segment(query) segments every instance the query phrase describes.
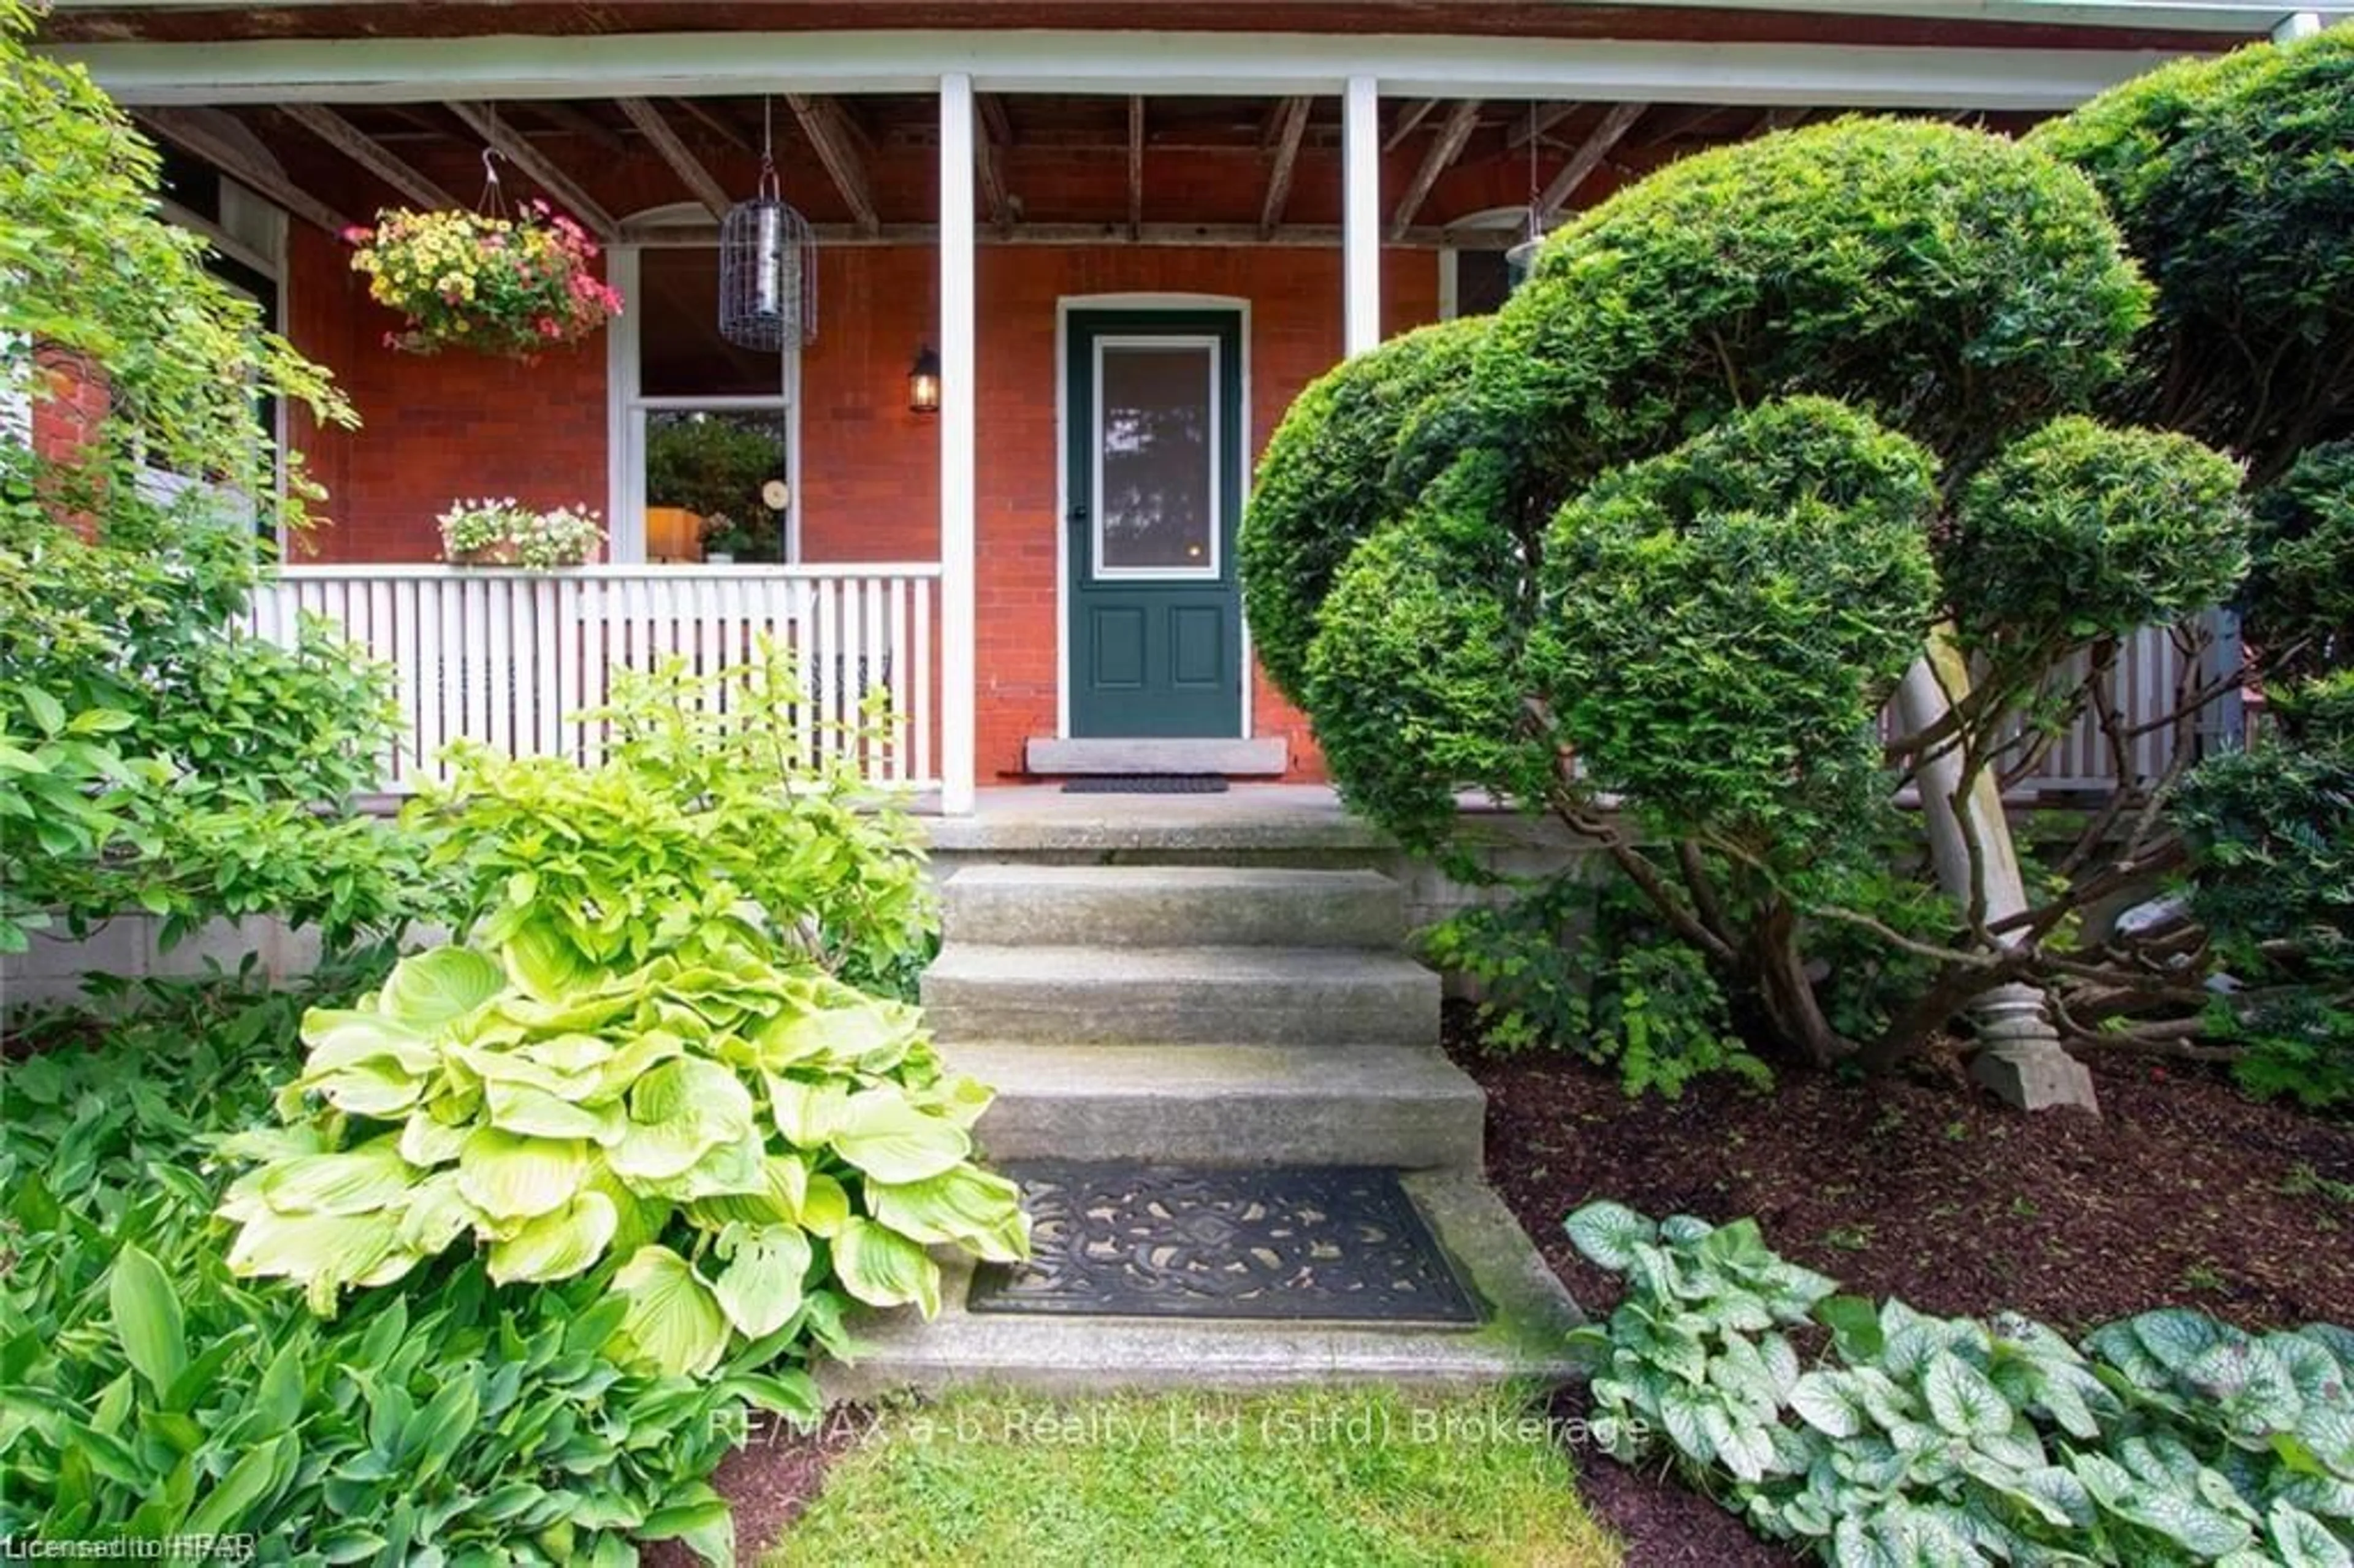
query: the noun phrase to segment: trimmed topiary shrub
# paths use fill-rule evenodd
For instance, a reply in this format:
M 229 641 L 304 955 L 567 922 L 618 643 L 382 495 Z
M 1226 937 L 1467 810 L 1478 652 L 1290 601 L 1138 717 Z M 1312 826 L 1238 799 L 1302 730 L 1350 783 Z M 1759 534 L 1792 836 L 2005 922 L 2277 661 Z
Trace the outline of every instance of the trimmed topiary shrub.
M 1408 418 L 1427 400 L 1458 395 L 1468 380 L 1471 351 L 1489 326 L 1488 318 L 1477 317 L 1416 330 L 1343 363 L 1305 388 L 1269 442 L 1254 482 L 1239 547 L 1246 603 L 1257 658 L 1280 690 L 1300 701 L 1317 610 L 1350 551 L 1397 512 L 1400 498 L 1387 480 L 1399 433 Z
M 2219 60 L 2186 62 L 2136 79 L 2033 132 L 2028 144 L 2084 169 L 2105 196 L 2131 250 L 2158 288 L 2155 323 L 2136 344 L 2136 375 L 2108 389 L 2104 406 L 2123 418 L 2176 429 L 2246 456 L 2258 486 L 2286 471 L 2306 446 L 2346 432 L 2354 401 L 2354 35 L 2343 26 L 2292 45 L 2250 47 Z
M 2257 647 L 2264 669 L 2275 677 L 2293 678 L 2354 662 L 2354 440 L 2311 448 L 2280 481 L 2256 496 L 2254 564 L 2244 597 L 2246 637 Z

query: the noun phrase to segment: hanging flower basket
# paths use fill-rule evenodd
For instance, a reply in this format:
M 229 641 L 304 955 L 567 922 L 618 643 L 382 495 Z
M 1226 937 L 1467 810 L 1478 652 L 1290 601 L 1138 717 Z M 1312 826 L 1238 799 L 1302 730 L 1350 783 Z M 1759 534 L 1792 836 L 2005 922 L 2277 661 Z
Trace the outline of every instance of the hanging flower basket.
M 355 247 L 353 268 L 368 276 L 371 297 L 408 317 L 407 331 L 387 334 L 387 346 L 426 355 L 452 345 L 487 354 L 529 359 L 548 349 L 580 342 L 621 311 L 621 297 L 591 270 L 599 249 L 574 221 L 533 200 L 514 218 L 468 211 L 385 210 L 374 229 L 353 228 L 344 237 Z

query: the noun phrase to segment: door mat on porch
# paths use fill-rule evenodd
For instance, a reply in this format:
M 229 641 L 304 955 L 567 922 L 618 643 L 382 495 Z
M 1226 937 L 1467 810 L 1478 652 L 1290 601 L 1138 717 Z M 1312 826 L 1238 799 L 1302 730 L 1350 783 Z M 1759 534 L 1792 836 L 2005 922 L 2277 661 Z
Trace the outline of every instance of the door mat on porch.
M 1230 788 L 1225 776 L 1211 774 L 1171 774 L 1167 775 L 1102 775 L 1071 779 L 1063 784 L 1062 792 L 1083 794 L 1111 793 L 1175 794 L 1202 794 L 1225 792 Z
M 970 1311 L 1055 1315 L 1366 1321 L 1465 1325 L 1479 1321 L 1479 1308 L 1392 1170 L 1368 1168 L 1293 1167 L 1232 1169 L 1043 1161 L 1007 1165 L 1034 1219 L 1033 1258 L 1023 1266 L 983 1265 L 976 1273 L 966 1303 Z

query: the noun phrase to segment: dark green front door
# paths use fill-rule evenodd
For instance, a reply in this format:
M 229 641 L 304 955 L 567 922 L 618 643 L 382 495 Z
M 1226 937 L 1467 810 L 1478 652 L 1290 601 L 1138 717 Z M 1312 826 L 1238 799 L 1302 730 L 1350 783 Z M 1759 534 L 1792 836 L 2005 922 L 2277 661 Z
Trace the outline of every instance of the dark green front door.
M 1242 620 L 1234 554 L 1242 496 L 1241 338 L 1238 312 L 1128 310 L 1072 312 L 1067 322 L 1066 420 L 1068 512 L 1070 723 L 1074 736 L 1239 736 L 1242 732 Z

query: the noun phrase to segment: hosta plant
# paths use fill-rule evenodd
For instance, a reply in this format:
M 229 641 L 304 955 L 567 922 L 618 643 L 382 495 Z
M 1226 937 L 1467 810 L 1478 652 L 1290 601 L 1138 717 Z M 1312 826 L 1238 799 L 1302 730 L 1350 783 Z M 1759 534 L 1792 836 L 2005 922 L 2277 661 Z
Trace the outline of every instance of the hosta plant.
M 307 1014 L 303 1071 L 279 1097 L 285 1126 L 230 1140 L 228 1152 L 261 1162 L 230 1188 L 221 1211 L 239 1227 L 228 1259 L 234 1272 L 301 1281 L 316 1310 L 331 1313 L 345 1288 L 387 1285 L 451 1248 L 481 1248 L 493 1282 L 556 1281 L 598 1271 L 628 1305 L 616 1327 L 615 1353 L 672 1373 L 707 1373 L 736 1348 L 772 1334 L 818 1296 L 937 1311 L 940 1271 L 926 1248 L 945 1243 L 995 1260 L 1023 1256 L 1028 1235 L 1013 1184 L 974 1165 L 968 1128 L 990 1100 L 986 1088 L 943 1067 L 910 1007 L 872 997 L 811 969 L 785 969 L 724 927 L 631 966 L 597 967 L 546 923 L 514 930 L 494 954 L 453 946 L 407 959 L 358 1006 Z
M 1607 1323 L 1576 1335 L 1596 1367 L 1592 1384 L 1598 1438 L 1618 1458 L 1635 1460 L 1663 1433 L 1681 1468 L 1769 1538 L 1796 1542 L 1833 1564 L 2115 1563 L 2347 1568 L 2354 1554 L 2354 1333 L 2326 1324 L 2254 1336 L 2187 1310 L 2158 1310 L 2095 1330 L 2078 1349 L 2048 1327 L 2009 1313 L 1988 1320 L 1931 1318 L 1893 1300 L 1875 1306 L 1772 1254 L 1750 1220 L 1719 1227 L 1686 1215 L 1655 1223 L 1616 1203 L 1596 1202 L 1569 1217 L 1570 1238 L 1588 1259 L 1625 1277 L 1628 1292 Z M 1801 1337 L 1828 1341 L 1817 1365 L 1802 1364 Z

